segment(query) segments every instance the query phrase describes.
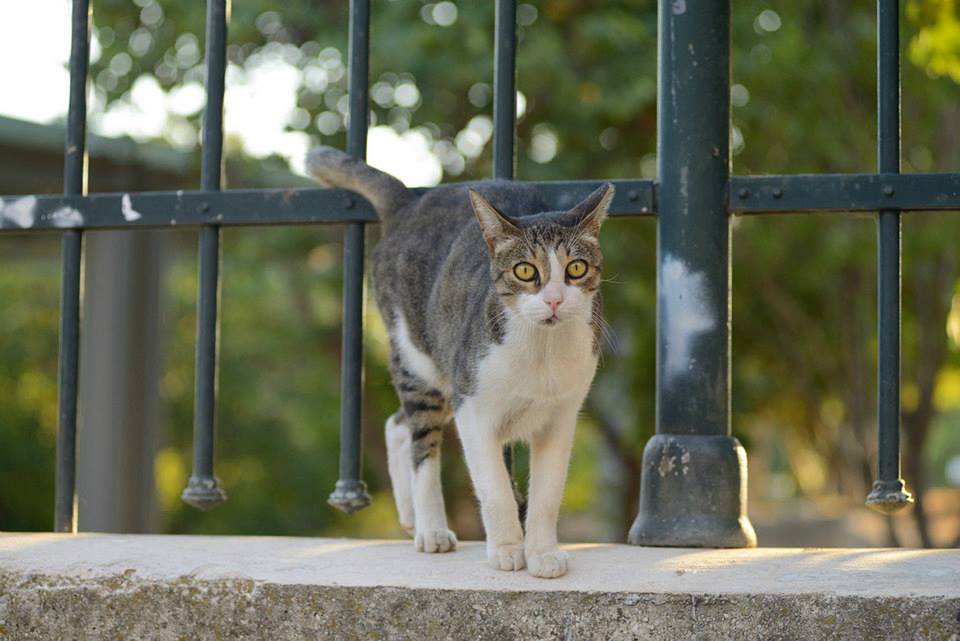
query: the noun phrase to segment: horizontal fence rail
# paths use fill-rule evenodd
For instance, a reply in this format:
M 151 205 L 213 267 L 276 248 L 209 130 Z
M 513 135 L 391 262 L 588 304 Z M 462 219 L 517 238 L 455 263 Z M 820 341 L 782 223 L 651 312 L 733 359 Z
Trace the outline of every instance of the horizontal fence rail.
M 847 174 L 802 175 L 742 176 L 731 177 L 729 192 L 729 210 L 735 214 L 766 214 L 832 212 L 876 212 L 881 209 L 918 210 L 960 210 L 960 174 L 919 173 L 915 174 Z
M 71 229 L 153 229 L 175 227 L 196 228 L 204 225 L 233 226 L 284 226 L 378 222 L 372 206 L 358 194 L 338 189 L 273 189 L 248 190 L 106 193 L 83 195 L 16 195 L 0 197 L 0 234 Z M 776 215 L 805 213 L 872 214 L 883 208 L 899 209 L 904 213 L 931 211 L 960 211 L 960 174 L 854 174 L 734 176 L 729 179 L 729 213 L 736 215 Z M 609 214 L 615 217 L 655 217 L 657 184 L 651 180 L 609 180 L 617 189 Z M 523 181 L 538 188 L 550 207 L 560 209 L 573 205 L 599 186 L 602 181 Z M 420 188 L 412 191 L 425 194 L 430 189 Z
M 61 231 L 66 227 L 81 229 L 151 229 L 175 227 L 226 226 L 278 226 L 347 223 L 376 223 L 377 219 L 372 206 L 358 194 L 337 189 L 254 189 L 217 192 L 194 191 L 93 194 L 89 196 L 3 196 L 0 205 L 0 233 L 14 233 L 28 231 Z M 610 209 L 613 215 L 632 216 L 653 216 L 653 181 L 639 180 L 613 180 L 618 192 Z M 550 206 L 560 209 L 574 205 L 600 185 L 601 181 L 534 182 Z M 416 189 L 421 194 L 428 189 Z
M 735 486 L 745 481 L 746 457 L 729 432 L 729 216 L 810 213 L 871 214 L 878 222 L 878 478 L 867 504 L 881 511 L 892 511 L 911 500 L 899 476 L 901 216 L 912 211 L 960 211 L 960 173 L 900 174 L 899 3 L 895 0 L 877 1 L 878 173 L 868 174 L 730 176 L 729 125 L 730 0 L 706 3 L 701 12 L 679 10 L 675 0 L 659 0 L 659 92 L 674 98 L 658 108 L 658 180 L 612 180 L 617 192 L 609 212 L 616 217 L 658 217 L 658 322 L 657 433 L 647 450 L 683 458 L 676 438 L 717 463 L 712 469 L 699 468 L 697 487 L 661 484 L 651 490 L 649 474 L 643 474 L 641 513 L 630 535 L 631 542 L 652 544 L 749 545 L 753 534 Z M 65 148 L 64 195 L 0 196 L 0 234 L 59 232 L 63 237 L 55 530 L 76 532 L 76 434 L 83 230 L 198 228 L 199 258 L 194 470 L 183 500 L 203 509 L 226 499 L 213 474 L 220 288 L 220 229 L 233 226 L 345 225 L 340 479 L 329 503 L 349 513 L 370 503 L 361 475 L 362 341 L 365 224 L 377 222 L 372 206 L 357 194 L 335 189 L 222 190 L 223 108 L 229 2 L 208 0 L 206 35 L 206 102 L 203 127 L 201 191 L 86 194 L 86 105 L 90 36 L 90 0 L 73 0 L 69 103 Z M 497 0 L 494 33 L 494 96 L 493 177 L 504 180 L 515 179 L 516 119 L 516 0 Z M 370 0 L 350 0 L 348 153 L 360 159 L 365 156 L 369 108 Z M 711 315 L 707 339 L 695 347 L 699 370 L 672 371 L 676 349 L 665 336 L 673 323 L 671 305 L 685 297 Z M 692 490 L 708 494 L 713 480 L 727 485 L 710 496 L 728 496 L 718 522 L 733 519 L 733 530 L 694 533 L 694 539 L 682 539 L 705 515 L 690 512 L 687 499 L 650 502 L 651 495 L 682 498 Z M 601 180 L 533 182 L 552 209 L 573 207 L 600 184 Z M 668 280 L 694 265 L 700 276 L 676 287 Z M 704 101 L 716 108 L 704 114 Z

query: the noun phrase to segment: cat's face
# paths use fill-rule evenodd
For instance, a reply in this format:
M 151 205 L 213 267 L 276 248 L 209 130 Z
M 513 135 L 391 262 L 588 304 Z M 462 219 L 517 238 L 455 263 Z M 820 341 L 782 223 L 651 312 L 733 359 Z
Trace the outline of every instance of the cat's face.
M 517 318 L 531 325 L 541 327 L 555 327 L 574 319 L 590 319 L 593 308 L 593 300 L 601 280 L 602 256 L 599 244 L 599 232 L 614 193 L 613 185 L 606 183 L 569 212 L 556 215 L 511 221 L 476 192 L 470 191 L 471 201 L 489 250 L 494 286 L 504 306 Z

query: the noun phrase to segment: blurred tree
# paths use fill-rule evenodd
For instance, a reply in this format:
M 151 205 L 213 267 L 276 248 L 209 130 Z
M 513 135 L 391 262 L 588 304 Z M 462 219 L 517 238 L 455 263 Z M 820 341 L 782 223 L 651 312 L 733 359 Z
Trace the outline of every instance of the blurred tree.
M 55 347 L 51 350 L 51 339 L 55 345 L 58 322 L 58 309 L 52 303 L 58 296 L 58 265 L 49 256 L 36 250 L 43 250 L 47 238 L 17 238 L 15 248 L 6 240 L 2 256 L 16 267 L 0 269 L 0 300 L 4 301 L 0 311 L 0 337 L 15 337 L 16 341 L 0 338 L 0 475 L 0 527 L 5 530 L 53 529 L 53 449 L 56 441 L 57 401 L 56 379 L 57 363 Z M 6 302 L 18 301 L 14 306 Z
M 956 0 L 909 0 L 907 4 L 907 15 L 916 28 L 916 32 L 909 44 L 908 53 L 911 62 L 923 69 L 932 77 L 949 77 L 955 82 L 960 82 L 960 19 Z

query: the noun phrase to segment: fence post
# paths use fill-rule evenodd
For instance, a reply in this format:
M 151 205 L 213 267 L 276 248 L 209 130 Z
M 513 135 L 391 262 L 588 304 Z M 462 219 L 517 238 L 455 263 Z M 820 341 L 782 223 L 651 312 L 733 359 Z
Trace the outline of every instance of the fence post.
M 220 286 L 220 225 L 205 225 L 200 228 L 198 250 L 197 344 L 196 348 L 193 470 L 187 486 L 181 494 L 181 500 L 196 508 L 207 510 L 225 501 L 227 497 L 214 472 L 214 455 L 218 366 Z M 226 0 L 208 0 L 206 31 L 206 71 L 205 86 L 207 101 L 204 112 L 202 139 L 201 182 L 203 191 L 212 194 L 222 190 L 223 110 L 225 82 L 228 5 Z
M 340 462 L 339 477 L 334 490 L 328 498 L 328 504 L 348 514 L 353 513 L 370 505 L 372 501 L 362 477 L 363 308 L 363 290 L 365 227 L 363 222 L 351 222 L 346 227 L 344 241 L 343 268 L 343 307 L 342 324 Z M 347 137 L 347 153 L 363 160 L 366 156 L 367 138 L 369 119 L 369 62 L 370 0 L 350 0 L 349 18 L 350 26 L 348 63 L 349 85 L 349 119 Z
M 730 434 L 730 333 L 728 184 L 729 168 L 730 0 L 696 3 L 683 0 L 659 0 L 658 143 L 658 279 L 656 431 L 644 450 L 639 514 L 629 533 L 629 543 L 643 545 L 730 547 L 756 546 L 755 534 L 746 514 L 746 452 Z
M 495 20 L 493 118 L 494 122 L 493 145 L 493 179 L 498 180 L 513 180 L 515 176 L 516 157 L 515 152 L 516 130 L 516 47 L 517 43 L 516 30 L 516 0 L 496 0 L 495 9 Z M 503 456 L 520 509 L 521 521 L 524 521 L 525 508 L 523 496 L 518 490 L 514 472 L 515 444 L 504 445 Z
M 60 328 L 59 332 L 58 399 L 54 524 L 54 532 L 77 533 L 76 475 L 78 383 L 79 358 L 81 278 L 83 257 L 82 229 L 66 229 L 62 235 Z M 87 162 L 86 147 L 86 98 L 89 61 L 90 9 L 89 0 L 73 0 L 71 19 L 70 89 L 66 135 L 64 171 L 64 192 L 68 195 L 85 194 Z
M 867 506 L 881 513 L 893 513 L 912 503 L 914 499 L 900 476 L 900 397 L 901 375 L 900 367 L 901 281 L 901 213 L 895 209 L 882 209 L 878 215 L 878 461 L 877 478 L 866 500 Z M 895 175 L 900 173 L 900 76 L 899 53 L 899 0 L 879 0 L 877 10 L 878 170 L 881 175 Z M 886 185 L 883 193 L 893 195 L 893 187 Z

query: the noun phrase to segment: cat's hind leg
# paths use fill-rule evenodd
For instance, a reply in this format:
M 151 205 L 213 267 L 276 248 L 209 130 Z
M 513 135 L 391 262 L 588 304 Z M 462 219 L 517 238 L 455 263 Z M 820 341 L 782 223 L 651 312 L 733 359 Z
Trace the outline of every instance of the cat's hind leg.
M 386 421 L 385 432 L 388 460 L 388 469 L 401 527 L 412 537 L 415 533 L 415 516 L 413 494 L 412 437 L 408 422 L 402 410 L 398 410 Z
M 405 412 L 410 420 L 413 479 L 413 498 L 415 517 L 415 545 L 417 550 L 428 553 L 453 551 L 457 545 L 456 537 L 447 524 L 441 481 L 441 450 L 443 431 L 450 422 L 450 418 L 437 408 L 441 403 L 445 409 L 446 404 L 441 397 L 437 396 L 425 401 L 404 401 Z
M 403 424 L 408 430 L 410 447 L 406 465 L 409 472 L 413 508 L 415 548 L 419 551 L 429 553 L 454 551 L 457 545 L 457 537 L 448 527 L 442 490 L 440 457 L 444 429 L 452 422 L 452 416 L 448 403 L 440 391 L 418 382 L 412 377 L 408 377 L 396 386 L 402 401 Z
M 457 545 L 456 535 L 448 528 L 441 486 L 440 453 L 444 428 L 452 422 L 452 412 L 445 394 L 438 388 L 439 378 L 432 360 L 411 341 L 403 315 L 397 312 L 391 331 L 391 372 L 394 386 L 401 401 L 403 422 L 410 435 L 410 454 L 407 460 L 411 481 L 411 491 L 413 507 L 415 548 L 419 551 L 430 553 L 453 551 Z

